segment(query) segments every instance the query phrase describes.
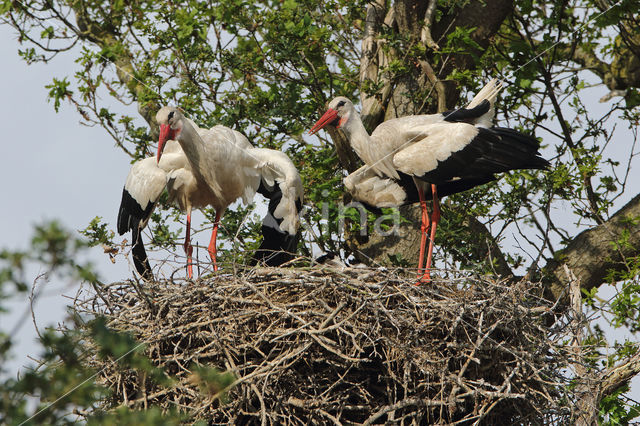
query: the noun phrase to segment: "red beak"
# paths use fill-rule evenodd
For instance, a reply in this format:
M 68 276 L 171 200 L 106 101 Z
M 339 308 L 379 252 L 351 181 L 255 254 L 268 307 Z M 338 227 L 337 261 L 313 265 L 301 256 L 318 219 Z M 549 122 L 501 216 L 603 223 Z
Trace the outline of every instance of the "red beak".
M 160 130 L 158 143 L 157 158 L 158 164 L 165 146 L 166 141 L 172 139 L 174 133 L 168 124 L 160 124 Z
M 338 118 L 338 112 L 333 109 L 328 109 L 320 119 L 316 122 L 314 126 L 310 129 L 309 133 L 311 136 L 327 125 L 335 122 Z M 338 125 L 335 126 L 338 127 Z

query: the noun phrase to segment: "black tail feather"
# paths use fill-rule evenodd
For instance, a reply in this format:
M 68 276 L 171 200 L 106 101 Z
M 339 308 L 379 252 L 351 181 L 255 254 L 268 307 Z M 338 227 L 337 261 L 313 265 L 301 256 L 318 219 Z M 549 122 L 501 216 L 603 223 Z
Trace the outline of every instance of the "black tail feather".
M 281 230 L 279 226 L 282 222 L 282 219 L 276 219 L 273 214 L 279 203 L 282 197 L 282 192 L 276 184 L 272 188 L 261 182 L 257 192 L 269 199 L 268 212 L 261 227 L 263 239 L 261 244 L 254 254 L 250 262 L 251 266 L 261 263 L 267 266 L 279 266 L 295 258 L 298 244 L 300 237 L 299 231 L 294 235 L 288 233 Z M 301 203 L 297 202 L 296 206 L 298 213 L 302 207 Z
M 464 107 L 454 110 L 447 111 L 442 113 L 445 121 L 450 122 L 466 122 L 471 121 L 480 117 L 489 111 L 491 103 L 486 99 L 481 102 L 474 108 L 464 108 Z
M 502 142 L 501 147 L 512 152 L 517 152 L 520 158 L 520 162 L 517 168 L 528 169 L 546 169 L 550 167 L 550 162 L 540 156 L 539 149 L 540 144 L 537 139 L 529 135 L 524 134 L 516 130 L 510 128 L 494 127 L 491 130 L 500 137 Z
M 538 139 L 521 133 L 513 129 L 496 127 L 489 129 L 479 127 L 477 135 L 462 149 L 451 153 L 447 159 L 438 162 L 438 167 L 420 177 L 424 181 L 436 184 L 440 187 L 449 182 L 460 180 L 466 181 L 485 178 L 497 173 L 518 169 L 545 169 L 550 166 L 549 162 L 540 156 Z
M 152 281 L 154 278 L 148 259 L 148 258 L 141 235 L 141 229 L 137 227 L 137 230 L 132 230 L 132 255 L 135 267 L 139 274 L 146 280 Z
M 117 220 L 117 232 L 121 235 L 131 230 L 132 237 L 132 255 L 135 268 L 142 277 L 147 280 L 153 280 L 153 275 L 141 235 L 142 229 L 153 211 L 154 203 L 150 203 L 144 211 L 139 203 L 130 195 L 126 188 L 124 187 Z

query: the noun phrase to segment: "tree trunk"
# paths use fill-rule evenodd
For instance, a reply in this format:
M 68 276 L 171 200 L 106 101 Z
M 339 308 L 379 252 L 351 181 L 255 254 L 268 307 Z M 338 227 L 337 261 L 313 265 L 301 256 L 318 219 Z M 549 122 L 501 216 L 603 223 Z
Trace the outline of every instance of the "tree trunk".
M 416 206 L 404 206 L 399 209 L 401 214 L 408 222 L 401 224 L 396 232 L 389 235 L 385 235 L 375 232 L 362 236 L 357 233 L 347 233 L 345 240 L 348 247 L 359 261 L 368 264 L 378 266 L 390 266 L 397 265 L 396 259 L 412 267 L 416 267 L 418 260 L 420 239 L 421 213 L 420 208 Z
M 566 295 L 566 289 L 569 281 L 563 270 L 563 265 L 567 265 L 580 281 L 583 289 L 588 290 L 603 283 L 610 271 L 622 272 L 628 269 L 626 260 L 630 257 L 637 257 L 640 250 L 640 193 L 630 201 L 610 218 L 602 224 L 578 234 L 565 248 L 555 253 L 554 260 L 550 261 L 544 269 L 547 285 L 555 298 Z
M 389 54 L 396 57 L 388 57 L 381 48 L 381 43 L 377 38 L 383 25 L 391 27 L 398 33 L 404 35 L 413 43 L 421 43 L 421 33 L 425 25 L 425 14 L 430 2 L 412 0 L 398 0 L 388 10 L 384 10 L 384 2 L 374 1 L 369 4 L 362 47 L 363 53 L 360 74 L 361 84 L 368 80 L 384 83 L 382 89 L 372 96 L 363 96 L 363 121 L 368 131 L 372 131 L 381 121 L 414 114 L 433 113 L 455 107 L 460 92 L 456 85 L 442 81 L 454 68 L 468 68 L 474 65 L 471 54 L 457 57 L 437 75 L 426 61 L 414 64 L 409 71 L 393 81 L 378 72 L 394 59 L 401 59 L 404 53 L 388 49 Z M 371 264 L 389 265 L 392 257 L 398 256 L 411 265 L 417 264 L 420 239 L 420 223 L 421 213 L 418 205 L 401 207 L 400 212 L 408 222 L 402 223 L 396 235 L 390 236 L 371 235 L 366 237 L 346 235 L 347 245 L 359 260 Z M 432 34 L 436 43 L 445 39 L 447 34 L 458 26 L 477 27 L 472 37 L 483 49 L 487 48 L 491 39 L 512 9 L 513 2 L 502 0 L 471 2 L 463 7 L 440 11 L 446 13 L 439 22 L 433 25 Z M 486 228 L 474 218 L 469 218 L 469 231 L 481 234 L 491 240 L 481 254 L 477 253 L 480 259 L 489 257 L 496 260 L 497 270 L 504 274 L 511 274 L 510 269 Z M 333 137 L 336 147 L 344 148 L 340 137 Z M 343 165 L 351 173 L 353 165 L 344 161 Z M 350 157 L 339 153 L 339 157 Z M 479 55 L 483 52 L 473 52 Z

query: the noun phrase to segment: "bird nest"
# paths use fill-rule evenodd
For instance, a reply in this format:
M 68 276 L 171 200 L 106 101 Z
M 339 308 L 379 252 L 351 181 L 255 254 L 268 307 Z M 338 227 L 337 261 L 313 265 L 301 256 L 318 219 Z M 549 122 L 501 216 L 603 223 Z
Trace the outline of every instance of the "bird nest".
M 209 424 L 241 423 L 286 424 L 332 423 L 337 424 L 531 424 L 563 422 L 568 414 L 566 406 L 571 399 L 564 373 L 569 361 L 558 333 L 551 333 L 548 326 L 555 307 L 540 297 L 541 287 L 524 281 L 513 285 L 480 277 L 454 277 L 438 279 L 427 285 L 415 286 L 398 271 L 363 269 L 254 269 L 231 276 L 222 274 L 194 282 L 161 281 L 141 286 L 132 281 L 109 285 L 76 300 L 76 312 L 105 315 L 110 329 L 129 332 L 146 345 L 145 355 L 173 381 L 163 385 L 143 374 L 98 357 L 95 342 L 88 341 L 89 364 L 100 371 L 99 380 L 113 392 L 102 408 L 107 409 L 122 405 L 137 408 L 155 406 L 184 412 L 193 421 L 204 418 Z M 196 377 L 200 367 L 212 367 L 232 373 L 227 390 L 204 388 Z

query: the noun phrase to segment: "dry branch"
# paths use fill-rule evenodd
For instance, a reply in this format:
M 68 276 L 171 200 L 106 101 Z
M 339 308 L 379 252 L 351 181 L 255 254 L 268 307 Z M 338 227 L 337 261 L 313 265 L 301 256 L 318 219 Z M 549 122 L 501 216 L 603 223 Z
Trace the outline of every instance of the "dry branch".
M 431 285 L 415 287 L 397 272 L 355 268 L 337 272 L 318 269 L 259 269 L 235 276 L 222 275 L 188 284 L 165 281 L 146 286 L 143 290 L 155 306 L 153 310 L 129 281 L 105 287 L 100 297 L 93 295 L 77 301 L 76 310 L 86 315 L 104 314 L 111 329 L 130 332 L 147 344 L 146 355 L 175 381 L 170 387 L 162 387 L 145 376 L 90 355 L 88 363 L 102 371 L 100 380 L 114 392 L 103 408 L 107 409 L 123 405 L 140 408 L 152 405 L 184 411 L 194 419 L 207 419 L 210 423 L 301 424 L 316 423 L 347 424 L 514 424 L 555 423 L 569 418 L 567 379 L 563 374 L 573 352 L 562 345 L 559 321 L 551 332 L 547 325 L 554 305 L 539 298 L 543 287 L 525 282 L 514 285 L 483 278 L 457 277 L 436 281 Z M 212 394 L 203 394 L 192 380 L 195 365 L 232 371 L 236 378 L 225 405 Z M 90 340 L 87 353 L 95 351 Z M 103 298 L 108 298 L 110 306 L 107 310 Z

